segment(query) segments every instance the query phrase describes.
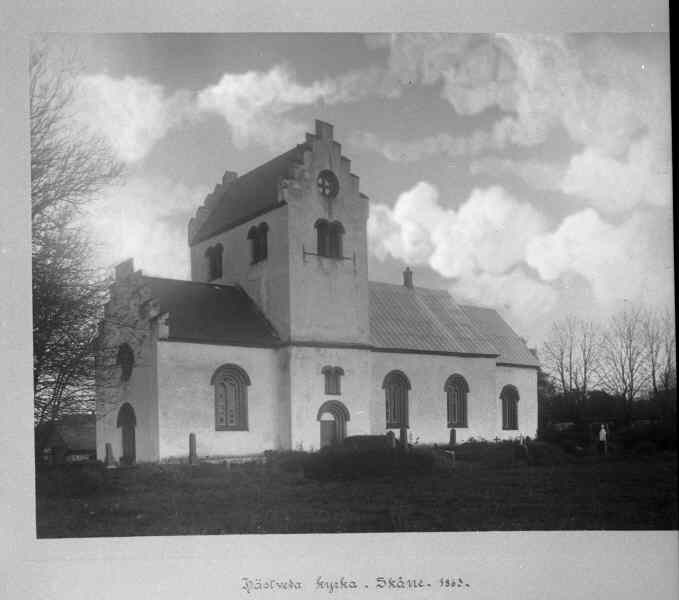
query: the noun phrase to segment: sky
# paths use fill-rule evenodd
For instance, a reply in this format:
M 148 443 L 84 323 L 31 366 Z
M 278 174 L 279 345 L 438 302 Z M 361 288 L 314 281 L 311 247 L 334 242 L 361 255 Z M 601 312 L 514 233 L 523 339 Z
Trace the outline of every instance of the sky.
M 126 167 L 124 181 L 90 204 L 85 222 L 98 246 L 96 260 L 105 267 L 130 257 L 148 275 L 189 278 L 187 222 L 227 169 L 242 174 L 301 142 L 317 118 L 331 123 L 371 205 L 368 226 L 370 279 L 399 283 L 406 264 L 414 270 L 415 285 L 448 289 L 458 302 L 495 307 L 530 344 L 540 345 L 554 322 L 570 314 L 598 321 L 631 304 L 662 308 L 673 304 L 673 264 L 669 50 L 667 34 L 506 35 L 498 34 L 229 34 L 77 35 L 48 37 L 48 44 L 77 58 L 75 122 L 104 137 Z

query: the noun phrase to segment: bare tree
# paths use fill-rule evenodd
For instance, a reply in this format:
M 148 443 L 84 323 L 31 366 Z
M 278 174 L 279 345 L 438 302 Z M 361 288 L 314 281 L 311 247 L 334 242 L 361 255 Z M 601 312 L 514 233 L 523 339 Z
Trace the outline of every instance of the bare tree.
M 94 342 L 106 292 L 107 282 L 101 271 L 91 265 L 92 248 L 85 234 L 76 224 L 80 209 L 108 186 L 118 181 L 123 169 L 102 139 L 75 125 L 73 117 L 74 79 L 70 64 L 55 64 L 43 45 L 32 48 L 30 63 L 30 113 L 33 299 L 34 385 L 35 394 L 34 413 L 36 425 L 56 420 L 65 412 L 81 410 L 92 407 L 94 378 Z
M 645 389 L 649 381 L 648 354 L 644 345 L 642 311 L 639 307 L 632 307 L 612 317 L 607 327 L 604 335 L 599 372 L 604 389 L 610 393 L 621 396 L 625 399 L 626 412 L 628 421 L 631 417 L 632 402 L 637 399 L 641 391 Z
M 663 390 L 676 390 L 677 384 L 676 359 L 676 348 L 675 319 L 674 312 L 671 307 L 666 309 L 660 318 L 660 344 L 661 346 L 658 370 L 659 387 Z
M 550 336 L 543 346 L 542 353 L 545 358 L 545 367 L 547 371 L 553 378 L 559 391 L 565 396 L 571 398 L 575 403 L 576 410 L 579 416 L 588 392 L 598 382 L 597 371 L 601 345 L 600 334 L 593 323 L 573 316 L 568 316 L 563 320 L 554 324 Z

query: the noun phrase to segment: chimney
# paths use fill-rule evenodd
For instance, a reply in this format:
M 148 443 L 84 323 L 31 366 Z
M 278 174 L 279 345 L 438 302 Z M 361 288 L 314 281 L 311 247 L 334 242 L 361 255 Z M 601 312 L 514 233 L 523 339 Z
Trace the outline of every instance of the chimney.
M 409 289 L 413 289 L 413 276 L 412 271 L 409 267 L 405 267 L 407 268 L 403 271 L 403 285 Z
M 333 125 L 316 119 L 315 124 L 316 135 L 318 139 L 331 141 L 333 138 Z

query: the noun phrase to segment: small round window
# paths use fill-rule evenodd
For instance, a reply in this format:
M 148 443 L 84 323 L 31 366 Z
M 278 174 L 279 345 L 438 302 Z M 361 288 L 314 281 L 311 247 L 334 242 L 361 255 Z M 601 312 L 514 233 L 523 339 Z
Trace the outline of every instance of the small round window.
M 339 182 L 335 174 L 329 170 L 322 170 L 317 177 L 317 184 L 319 192 L 323 197 L 330 198 L 334 198 L 337 194 L 339 190 Z

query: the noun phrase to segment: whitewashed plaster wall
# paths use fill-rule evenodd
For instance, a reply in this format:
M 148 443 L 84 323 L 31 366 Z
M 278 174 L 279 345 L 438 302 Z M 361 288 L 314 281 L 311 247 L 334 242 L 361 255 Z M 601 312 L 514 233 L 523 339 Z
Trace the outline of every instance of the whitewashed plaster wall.
M 350 419 L 346 424 L 346 435 L 370 434 L 370 406 L 371 354 L 368 350 L 336 348 L 292 347 L 290 353 L 291 399 L 291 433 L 293 449 L 316 450 L 320 448 L 320 425 L 317 419 L 319 409 L 327 400 L 336 400 L 342 402 L 349 411 Z M 321 371 L 325 365 L 342 367 L 344 374 L 341 378 L 341 395 L 325 395 L 325 378 Z
M 278 425 L 282 408 L 286 401 L 280 390 L 285 390 L 284 373 L 279 370 L 279 359 L 274 349 L 208 345 L 166 341 L 158 341 L 159 448 L 160 459 L 188 457 L 189 433 L 196 433 L 198 456 L 234 456 L 250 454 L 286 447 L 288 441 L 282 438 Z M 214 388 L 210 381 L 215 371 L 224 364 L 238 364 L 248 375 L 252 384 L 247 389 L 248 413 L 248 431 L 217 431 L 215 427 L 215 401 Z
M 409 393 L 409 439 L 413 442 L 445 444 L 449 441 L 450 432 L 447 424 L 445 384 L 448 377 L 456 373 L 463 376 L 469 385 L 468 404 L 468 428 L 456 428 L 456 442 L 463 442 L 470 437 L 492 439 L 498 432 L 496 392 L 495 358 L 487 358 L 429 355 L 405 353 L 372 352 L 372 377 L 371 392 L 372 396 L 371 429 L 374 434 L 386 433 L 386 418 L 385 391 L 382 387 L 385 376 L 392 370 L 401 370 L 408 378 L 412 387 Z M 397 437 L 400 432 L 394 431 Z

